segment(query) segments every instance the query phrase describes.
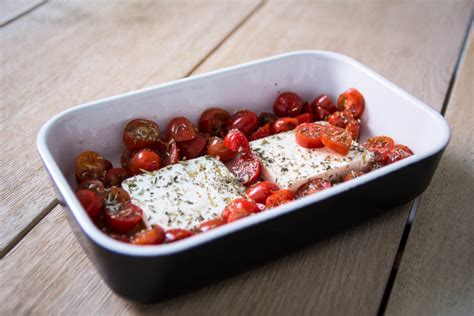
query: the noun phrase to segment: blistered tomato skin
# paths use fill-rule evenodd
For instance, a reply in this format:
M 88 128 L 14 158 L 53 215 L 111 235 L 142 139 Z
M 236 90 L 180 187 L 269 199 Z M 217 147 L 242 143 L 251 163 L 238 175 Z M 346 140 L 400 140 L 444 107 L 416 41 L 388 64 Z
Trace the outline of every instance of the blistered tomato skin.
M 345 130 L 341 128 L 334 126 L 329 126 L 324 129 L 324 131 L 321 136 L 321 140 L 324 145 L 334 151 L 344 156 L 348 154 L 352 142 L 352 138 L 350 134 Z
M 107 170 L 112 168 L 112 164 L 107 160 L 102 157 L 97 153 L 93 151 L 85 151 L 78 156 L 76 160 L 76 178 L 78 183 L 88 180 L 95 180 L 104 181 Z
M 217 218 L 215 219 L 214 219 L 201 223 L 199 228 L 199 232 L 206 232 L 210 230 L 214 229 L 227 223 L 227 221 L 221 218 Z
M 108 170 L 105 177 L 105 184 L 107 187 L 120 186 L 123 180 L 124 180 L 130 177 L 130 174 L 127 169 L 123 168 L 113 168 L 109 170 Z
M 227 126 L 228 130 L 237 129 L 241 131 L 244 135 L 248 136 L 258 128 L 258 117 L 255 112 L 247 110 L 239 110 L 229 118 Z
M 273 193 L 279 190 L 279 186 L 274 183 L 269 181 L 263 181 L 255 184 L 249 187 L 246 191 L 246 195 L 251 199 L 258 203 L 260 203 L 264 204 L 267 198 Z
M 328 116 L 338 110 L 335 104 L 331 101 L 327 95 L 321 95 L 313 100 L 311 103 L 311 108 L 313 109 L 313 113 L 315 116 L 315 120 L 326 120 Z
M 140 174 L 144 171 L 153 171 L 158 170 L 161 166 L 161 159 L 159 155 L 152 150 L 144 149 L 136 153 L 132 158 L 129 164 L 129 171 L 134 175 Z
M 164 155 L 164 159 L 162 159 L 163 165 L 163 167 L 174 164 L 179 162 L 180 155 L 179 154 L 178 147 L 175 141 L 174 140 L 170 140 L 167 144 L 167 148 L 163 155 Z
M 272 127 L 270 123 L 268 123 L 263 126 L 259 127 L 255 132 L 250 135 L 249 140 L 251 141 L 266 137 L 272 135 Z
M 196 158 L 202 155 L 206 152 L 207 137 L 203 134 L 201 133 L 197 133 L 195 138 L 189 141 L 185 141 L 178 143 L 178 147 L 180 151 L 182 158 L 187 160 Z
M 152 121 L 144 119 L 134 119 L 128 123 L 125 127 L 123 134 L 123 141 L 129 150 L 136 151 L 145 148 L 153 148 L 160 139 L 160 130 L 158 124 Z
M 231 150 L 224 145 L 224 141 L 221 139 L 217 137 L 211 137 L 208 142 L 207 149 L 207 154 L 209 155 L 217 158 L 223 162 L 226 162 L 231 160 L 236 157 L 237 153 L 237 152 Z
M 319 148 L 324 146 L 321 138 L 326 126 L 317 122 L 312 123 L 306 123 L 302 124 L 297 127 L 295 132 L 296 142 L 301 146 L 307 148 Z
M 138 245 L 157 245 L 162 244 L 164 243 L 166 238 L 165 233 L 165 232 L 161 227 L 157 225 L 154 225 L 149 228 L 145 229 L 138 233 L 132 238 L 130 242 L 133 244 Z
M 226 134 L 227 124 L 230 117 L 230 114 L 226 111 L 222 109 L 218 108 L 210 108 L 203 112 L 199 120 L 199 128 L 200 132 L 209 134 L 211 136 L 215 136 L 223 138 Z
M 355 119 L 359 118 L 362 114 L 364 110 L 365 106 L 365 101 L 362 95 L 357 89 L 351 88 L 346 91 L 339 96 L 338 101 L 338 107 L 340 111 L 346 111 L 351 112 Z
M 395 162 L 406 158 L 413 155 L 413 152 L 407 146 L 398 144 L 397 143 L 390 151 L 387 155 L 387 163 L 390 164 Z
M 228 204 L 224 210 L 223 209 L 222 218 L 229 223 L 239 219 L 261 211 L 261 209 L 255 202 L 242 198 L 237 198 Z
M 194 235 L 194 233 L 188 230 L 182 229 L 170 229 L 165 232 L 166 238 L 165 242 L 168 243 L 174 242 L 180 240 L 190 237 Z
M 298 125 L 299 124 L 297 118 L 285 117 L 281 118 L 274 122 L 273 127 L 273 133 L 276 134 L 289 131 L 295 129 Z
M 184 117 L 176 117 L 171 119 L 168 125 L 167 130 L 167 135 L 168 139 L 173 139 L 177 142 L 189 141 L 194 139 L 197 133 L 195 128 L 191 121 Z
M 296 118 L 298 122 L 298 124 L 300 124 L 314 122 L 314 114 L 312 113 L 305 113 L 298 115 Z
M 381 149 L 391 150 L 394 146 L 394 141 L 392 138 L 385 136 L 378 136 L 370 138 L 365 142 L 364 141 L 363 145 L 366 149 L 370 151 L 375 152 Z
M 78 187 L 78 191 L 80 189 L 88 189 L 93 191 L 99 194 L 99 196 L 103 196 L 103 195 L 105 192 L 105 188 L 104 183 L 98 180 L 87 180 L 82 182 L 81 182 Z
M 350 122 L 355 121 L 355 120 L 351 113 L 347 112 L 337 111 L 332 114 L 328 116 L 327 121 L 332 125 L 337 126 L 342 128 L 346 128 L 346 127 Z
M 240 152 L 246 154 L 250 153 L 250 146 L 248 140 L 244 134 L 244 133 L 237 129 L 233 129 L 229 131 L 224 139 L 224 146 L 234 152 Z
M 103 207 L 102 199 L 97 192 L 87 189 L 80 189 L 75 192 L 76 196 L 88 215 L 93 220 L 97 220 Z
M 245 154 L 239 156 L 233 160 L 228 162 L 226 165 L 230 170 L 242 184 L 246 186 L 250 185 L 254 183 L 259 179 L 261 172 L 261 167 L 260 162 L 256 156 L 252 154 Z
M 332 183 L 324 179 L 320 178 L 316 178 L 311 180 L 299 187 L 296 193 L 296 197 L 299 198 L 313 194 L 329 188 L 332 187 Z
M 276 207 L 280 205 L 285 204 L 292 201 L 295 197 L 292 191 L 284 189 L 280 190 L 273 193 L 266 199 L 265 204 L 267 208 L 271 208 Z
M 104 217 L 109 227 L 115 231 L 121 233 L 126 233 L 132 230 L 142 219 L 143 212 L 140 207 L 130 203 L 122 203 L 105 207 Z
M 280 117 L 295 117 L 301 113 L 303 105 L 303 101 L 296 93 L 290 92 L 285 92 L 278 95 L 274 103 L 273 108 L 276 115 Z

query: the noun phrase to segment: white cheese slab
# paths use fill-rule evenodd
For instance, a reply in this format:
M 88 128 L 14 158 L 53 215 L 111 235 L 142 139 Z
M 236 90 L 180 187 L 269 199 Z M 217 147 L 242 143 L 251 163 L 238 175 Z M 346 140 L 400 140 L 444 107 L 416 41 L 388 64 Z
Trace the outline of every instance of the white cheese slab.
M 178 228 L 191 230 L 197 228 L 200 223 L 220 216 L 226 205 L 234 199 L 243 195 L 245 189 L 230 171 L 218 160 L 209 156 L 204 156 L 165 167 L 156 171 L 135 176 L 124 181 L 121 186 L 132 196 L 132 202 L 142 208 L 146 225 L 156 224 L 165 229 Z
M 297 144 L 294 131 L 290 131 L 250 142 L 250 145 L 253 152 L 260 160 L 262 167 L 262 177 L 266 180 L 274 182 L 283 189 L 287 189 L 295 191 L 303 184 L 312 179 L 320 177 L 332 181 L 338 181 L 351 171 L 365 171 L 373 159 L 373 154 L 354 141 L 347 156 L 343 156 L 325 147 L 312 149 L 305 148 Z

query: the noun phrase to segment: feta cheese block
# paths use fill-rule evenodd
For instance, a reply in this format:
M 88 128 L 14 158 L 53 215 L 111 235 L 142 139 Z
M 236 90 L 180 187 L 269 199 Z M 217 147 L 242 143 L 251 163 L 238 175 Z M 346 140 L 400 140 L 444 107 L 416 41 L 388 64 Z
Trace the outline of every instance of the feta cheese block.
M 373 159 L 373 154 L 354 141 L 347 156 L 343 156 L 326 147 L 310 149 L 302 147 L 296 142 L 295 131 L 289 131 L 253 141 L 250 144 L 252 151 L 260 160 L 262 167 L 262 177 L 266 180 L 274 182 L 283 189 L 287 189 L 295 191 L 302 185 L 308 181 L 315 178 L 322 178 L 332 181 L 338 181 L 351 171 L 362 171 L 366 170 Z
M 209 156 L 204 156 L 165 167 L 154 172 L 149 172 L 135 176 L 124 181 L 121 186 L 132 196 L 132 202 L 142 208 L 144 215 L 144 219 L 147 225 L 157 224 L 165 229 L 178 228 L 191 230 L 199 227 L 200 223 L 220 216 L 226 205 L 235 198 L 240 197 L 244 194 L 245 189 L 230 171 L 219 160 Z

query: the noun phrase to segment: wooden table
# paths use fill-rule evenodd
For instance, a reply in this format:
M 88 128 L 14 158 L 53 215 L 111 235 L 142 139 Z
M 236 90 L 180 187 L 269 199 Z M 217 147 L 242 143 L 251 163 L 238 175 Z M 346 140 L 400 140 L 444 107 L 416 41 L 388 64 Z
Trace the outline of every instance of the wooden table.
M 307 1 L 248 0 L 244 1 L 83 1 L 1 0 L 0 5 L 1 76 L 0 81 L 1 133 L 0 236 L 0 314 L 99 314 L 136 313 L 212 315 L 232 314 L 279 315 L 321 314 L 468 315 L 474 314 L 474 215 L 472 203 L 474 176 L 473 124 L 474 120 L 474 43 L 471 28 L 472 1 Z M 162 303 L 144 306 L 120 299 L 104 284 L 76 241 L 54 196 L 52 188 L 35 149 L 35 140 L 39 127 L 52 115 L 77 104 L 254 59 L 298 49 L 332 50 L 352 56 L 446 115 L 452 129 L 452 138 L 429 189 L 417 201 L 397 207 L 381 216 L 333 236 L 324 241 L 248 272 Z

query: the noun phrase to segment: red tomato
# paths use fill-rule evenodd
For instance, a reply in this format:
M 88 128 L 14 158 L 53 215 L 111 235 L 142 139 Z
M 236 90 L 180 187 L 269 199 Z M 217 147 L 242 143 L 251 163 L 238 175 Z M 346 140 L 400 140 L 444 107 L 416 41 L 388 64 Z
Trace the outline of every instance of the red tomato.
M 194 233 L 188 230 L 182 229 L 170 229 L 165 232 L 166 238 L 166 243 L 169 243 L 184 239 L 190 237 L 194 235 Z
M 177 142 L 189 141 L 195 139 L 197 134 L 194 126 L 187 118 L 183 117 L 176 117 L 171 119 L 168 125 L 167 130 L 167 136 L 169 139 L 173 139 Z
M 311 107 L 315 116 L 315 120 L 326 120 L 328 116 L 336 111 L 337 109 L 333 102 L 331 101 L 327 95 L 321 95 L 313 100 L 311 104 Z
M 178 145 L 179 147 L 180 152 L 183 157 L 183 159 L 192 159 L 200 156 L 205 153 L 206 146 L 207 142 L 207 137 L 201 133 L 197 133 L 195 138 L 193 140 L 180 142 Z
M 104 181 L 107 170 L 112 168 L 112 164 L 107 160 L 102 157 L 97 153 L 93 151 L 85 151 L 78 156 L 76 160 L 76 178 L 79 184 L 83 181 L 90 180 L 97 180 Z
M 366 173 L 363 172 L 361 171 L 352 171 L 350 172 L 343 178 L 343 182 L 345 182 L 356 178 Z
M 275 114 L 281 117 L 295 117 L 300 114 L 303 106 L 303 101 L 296 93 L 290 92 L 286 92 L 279 94 L 274 103 L 273 108 Z
M 345 130 L 341 128 L 334 126 L 328 126 L 324 131 L 321 138 L 322 142 L 325 146 L 342 155 L 347 155 L 349 151 L 352 142 L 352 138 L 350 134 Z
M 240 110 L 231 116 L 227 123 L 228 130 L 237 129 L 247 136 L 256 130 L 258 126 L 258 118 L 255 112 L 250 111 L 246 110 Z
M 314 115 L 314 111 L 311 103 L 307 102 L 304 102 L 303 105 L 302 109 L 302 113 L 310 113 Z
M 175 141 L 173 139 L 167 144 L 167 148 L 165 154 L 164 152 L 163 167 L 173 164 L 180 162 L 179 161 L 179 154 L 178 147 Z
M 217 218 L 201 223 L 199 229 L 200 232 L 206 232 L 215 228 L 223 225 L 226 224 L 226 220 L 225 220 L 221 218 Z
M 131 243 L 137 245 L 154 245 L 163 244 L 165 240 L 165 233 L 163 229 L 159 226 L 158 225 L 154 225 L 149 228 L 143 230 L 139 232 L 131 239 Z
M 374 154 L 374 161 L 380 166 L 384 166 L 388 163 L 389 155 L 391 151 L 391 149 L 385 148 L 378 148 L 373 152 Z
M 392 138 L 385 136 L 377 136 L 375 137 L 369 138 L 363 145 L 366 149 L 373 152 L 377 151 L 381 149 L 386 149 L 391 150 L 394 146 L 394 142 Z
M 293 193 L 289 190 L 288 190 L 282 189 L 284 190 L 280 190 L 273 193 L 266 199 L 265 204 L 267 208 L 272 208 L 292 201 L 295 197 Z
M 145 148 L 150 148 L 156 145 L 156 144 L 160 139 L 160 130 L 158 125 L 154 122 L 149 120 L 143 119 L 135 119 L 127 123 L 124 130 L 123 135 L 123 141 L 129 150 L 137 150 Z
M 211 108 L 203 112 L 199 120 L 199 128 L 200 132 L 209 134 L 210 136 L 224 137 L 226 133 L 226 129 L 227 123 L 231 115 L 226 111 L 222 109 L 218 108 Z
M 222 218 L 228 222 L 232 222 L 243 217 L 249 216 L 251 214 L 260 212 L 261 210 L 255 202 L 242 198 L 237 198 L 228 204 L 223 211 Z
M 355 119 L 360 117 L 364 111 L 365 103 L 364 97 L 362 95 L 357 89 L 351 88 L 339 96 L 338 101 L 338 107 L 340 111 L 346 111 L 351 112 Z
M 229 131 L 224 139 L 224 146 L 234 152 L 242 152 L 246 154 L 250 153 L 250 146 L 248 141 L 245 135 L 240 131 L 236 129 L 233 129 Z
M 259 116 L 259 126 L 263 126 L 267 124 L 271 124 L 272 125 L 278 118 L 275 114 L 267 112 L 261 112 Z
M 314 115 L 311 113 L 304 113 L 299 115 L 295 118 L 298 120 L 298 124 L 314 122 Z
M 344 128 L 351 122 L 355 120 L 351 113 L 349 112 L 345 112 L 337 111 L 332 114 L 328 116 L 327 121 L 332 125 Z
M 301 146 L 307 148 L 315 148 L 324 147 L 321 138 L 322 134 L 327 127 L 327 125 L 316 122 L 314 123 L 306 123 L 299 125 L 296 129 L 295 138 L 296 136 L 296 142 Z
M 101 197 L 103 197 L 103 201 L 105 205 L 106 206 L 129 202 L 131 198 L 127 191 L 119 187 L 113 187 L 111 188 L 106 190 L 105 194 Z
M 406 158 L 413 155 L 413 153 L 407 146 L 398 144 L 393 147 L 388 154 L 388 156 L 387 163 L 390 164 L 395 162 Z
M 76 196 L 86 212 L 92 220 L 97 220 L 103 207 L 103 204 L 101 198 L 98 193 L 88 189 L 81 189 L 76 191 Z
M 139 151 L 134 155 L 129 164 L 129 169 L 131 173 L 135 175 L 140 173 L 144 171 L 154 171 L 159 169 L 161 165 L 161 159 L 159 155 L 153 151 L 148 149 L 144 149 Z
M 237 178 L 241 182 L 246 186 L 251 184 L 258 180 L 260 176 L 261 172 L 261 166 L 259 160 L 252 154 L 244 154 L 246 155 L 241 155 L 226 164 L 230 170 Z
M 272 129 L 270 124 L 268 123 L 256 130 L 249 138 L 250 141 L 256 140 L 262 138 L 269 136 L 272 134 Z
M 133 156 L 135 155 L 136 151 L 132 151 L 128 149 L 125 149 L 122 153 L 120 159 L 122 167 L 128 169 L 129 165 L 130 162 Z
M 311 180 L 299 187 L 296 193 L 296 197 L 299 198 L 316 193 L 317 192 L 324 190 L 328 188 L 333 187 L 332 186 L 331 182 L 321 178 L 316 178 Z
M 114 230 L 121 233 L 126 233 L 133 229 L 142 219 L 143 212 L 140 207 L 130 203 L 122 203 L 120 204 L 116 204 L 106 207 L 104 213 L 107 224 Z
M 273 127 L 273 132 L 276 134 L 289 131 L 295 129 L 298 125 L 298 121 L 296 118 L 284 117 L 285 118 L 281 118 L 274 122 Z
M 251 199 L 258 203 L 265 203 L 266 199 L 274 192 L 279 190 L 279 188 L 275 183 L 268 181 L 263 181 L 250 186 L 246 191 L 246 195 Z
M 207 154 L 211 156 L 219 158 L 222 162 L 226 162 L 231 160 L 236 157 L 237 153 L 231 150 L 224 145 L 224 141 L 221 139 L 217 137 L 211 137 L 209 140 L 207 147 Z
M 354 120 L 352 121 L 351 121 L 347 124 L 345 130 L 351 135 L 352 139 L 356 141 L 359 139 L 360 131 L 360 123 L 358 120 Z
M 124 180 L 130 177 L 130 175 L 128 171 L 124 168 L 113 168 L 109 170 L 108 170 L 105 177 L 105 184 L 107 187 L 120 186 L 123 180 Z
M 105 188 L 104 184 L 101 181 L 97 180 L 87 180 L 82 182 L 81 182 L 78 187 L 78 191 L 80 189 L 88 189 L 93 191 L 99 194 L 99 196 L 102 196 L 105 192 Z
M 104 231 L 104 233 L 108 235 L 110 237 L 118 241 L 125 242 L 125 243 L 129 243 L 130 241 L 130 239 L 128 235 L 126 234 L 114 233 L 110 231 Z

